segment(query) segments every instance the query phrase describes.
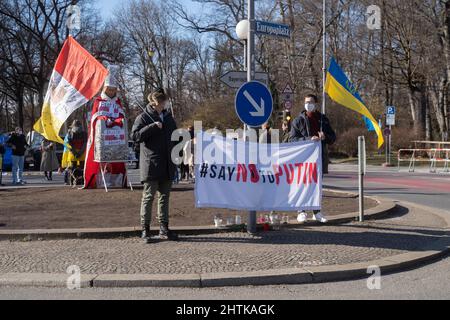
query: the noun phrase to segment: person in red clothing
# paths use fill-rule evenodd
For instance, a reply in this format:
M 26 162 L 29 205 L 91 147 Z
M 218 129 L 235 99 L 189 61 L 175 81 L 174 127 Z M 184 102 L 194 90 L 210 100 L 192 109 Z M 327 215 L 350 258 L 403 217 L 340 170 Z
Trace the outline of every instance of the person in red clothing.
M 312 94 L 310 94 L 305 97 L 305 110 L 293 121 L 291 131 L 289 137 L 289 142 L 308 141 L 306 140 L 318 141 L 322 141 L 322 149 L 323 151 L 326 144 L 332 145 L 336 140 L 336 135 L 334 131 L 331 127 L 329 119 L 319 111 L 318 97 Z M 325 224 L 327 221 L 326 217 L 319 211 L 314 211 L 313 220 L 318 221 Z M 300 211 L 297 220 L 301 223 L 306 222 L 307 218 L 306 212 Z M 322 153 L 322 162 L 323 173 L 327 173 L 325 169 L 326 168 L 325 163 L 327 160 Z
M 97 176 L 100 170 L 100 164 L 102 164 L 109 177 L 115 181 L 119 179 L 123 188 L 127 186 L 125 161 L 128 155 L 128 143 L 125 113 L 118 95 L 118 87 L 116 78 L 112 69 L 110 69 L 110 73 L 106 79 L 103 91 L 100 96 L 96 97 L 93 104 L 92 113 L 92 118 L 90 123 L 88 148 L 84 173 L 85 177 L 85 188 L 97 188 Z M 99 139 L 104 147 L 119 152 L 105 153 L 99 145 Z

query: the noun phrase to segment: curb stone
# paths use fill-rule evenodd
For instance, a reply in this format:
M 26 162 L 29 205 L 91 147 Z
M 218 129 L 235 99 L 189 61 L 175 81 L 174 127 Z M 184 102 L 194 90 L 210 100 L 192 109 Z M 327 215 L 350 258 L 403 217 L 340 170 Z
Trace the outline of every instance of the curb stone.
M 0 285 L 5 286 L 20 286 L 25 287 L 36 286 L 40 287 L 67 288 L 67 282 L 70 275 L 68 274 L 35 273 L 7 273 L 5 274 L 0 274 Z M 97 275 L 81 274 L 80 288 L 87 288 L 92 287 L 93 281 Z

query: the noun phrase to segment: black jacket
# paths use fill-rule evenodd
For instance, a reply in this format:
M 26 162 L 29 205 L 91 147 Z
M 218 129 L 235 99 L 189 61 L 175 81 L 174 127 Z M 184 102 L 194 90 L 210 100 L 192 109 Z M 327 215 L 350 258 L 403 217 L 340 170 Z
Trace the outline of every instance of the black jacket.
M 313 137 L 310 133 L 310 124 L 305 111 L 304 111 L 293 121 L 291 131 L 289 137 L 289 142 L 293 142 L 304 141 Z M 321 115 L 319 123 L 325 135 L 325 139 L 322 144 L 326 144 L 330 145 L 335 143 L 336 139 L 336 135 L 334 131 L 331 127 L 329 120 L 325 115 Z
M 175 143 L 171 141 L 172 132 L 178 129 L 171 113 L 163 110 L 163 121 L 161 121 L 160 115 L 151 106 L 147 106 L 145 112 L 139 115 L 136 119 L 132 128 L 131 137 L 134 142 L 140 144 L 140 172 L 141 182 L 152 181 L 156 181 L 173 180 L 175 176 L 176 168 L 175 164 L 171 161 L 171 153 Z M 160 130 L 155 122 L 162 122 L 164 126 Z
M 20 135 L 14 132 L 15 133 L 12 133 L 10 137 L 6 143 L 11 146 L 15 146 L 12 151 L 12 155 L 17 156 L 24 156 L 26 150 L 27 144 L 25 135 L 21 134 Z
M 310 133 L 310 124 L 307 116 L 305 111 L 304 111 L 293 121 L 291 131 L 289 135 L 289 142 L 295 142 L 308 140 L 312 137 Z M 336 140 L 336 135 L 334 131 L 331 127 L 329 120 L 325 115 L 321 115 L 319 122 L 319 128 L 321 125 L 323 131 L 325 135 L 325 139 L 322 143 L 322 169 L 324 174 L 328 174 L 328 165 L 329 161 L 328 154 L 326 147 L 327 144 L 330 145 L 334 144 Z

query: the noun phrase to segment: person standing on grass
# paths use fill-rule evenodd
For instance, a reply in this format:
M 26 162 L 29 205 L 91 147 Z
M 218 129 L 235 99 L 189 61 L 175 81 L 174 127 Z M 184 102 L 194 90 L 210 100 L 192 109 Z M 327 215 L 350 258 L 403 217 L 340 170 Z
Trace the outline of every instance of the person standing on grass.
M 7 141 L 6 143 L 11 147 L 12 151 L 12 181 L 14 185 L 23 184 L 27 183 L 23 180 L 23 176 L 24 162 L 26 149 L 28 145 L 26 141 L 26 138 L 21 127 L 16 127 L 15 130 Z
M 305 97 L 305 109 L 293 122 L 289 137 L 289 142 L 308 141 L 306 140 L 321 141 L 323 151 L 326 144 L 331 145 L 336 141 L 336 135 L 334 131 L 331 127 L 329 119 L 319 111 L 318 97 L 312 94 L 310 94 Z M 323 223 L 327 223 L 328 222 L 326 218 L 318 209 L 313 212 L 313 220 Z M 301 211 L 298 215 L 297 222 L 304 223 L 307 219 L 307 215 L 305 211 Z M 322 168 L 325 168 L 324 164 L 327 160 L 322 153 Z
M 56 148 L 55 143 L 46 139 L 44 139 L 41 144 L 41 153 L 42 151 L 41 165 L 40 170 L 44 172 L 45 177 L 48 181 L 52 181 L 52 172 L 58 170 L 59 166 L 59 163 L 56 154 Z
M 178 128 L 172 114 L 166 108 L 168 98 L 163 89 L 158 89 L 148 96 L 149 103 L 143 113 L 137 117 L 132 128 L 131 134 L 133 141 L 140 144 L 140 172 L 141 182 L 144 186 L 140 212 L 142 229 L 142 237 L 145 243 L 150 243 L 150 228 L 153 202 L 156 192 L 158 192 L 158 213 L 157 218 L 160 225 L 159 238 L 162 240 L 177 240 L 178 236 L 173 231 L 169 230 L 169 200 L 172 184 L 175 177 L 176 167 L 171 159 L 171 155 L 174 144 L 171 139 L 172 133 Z

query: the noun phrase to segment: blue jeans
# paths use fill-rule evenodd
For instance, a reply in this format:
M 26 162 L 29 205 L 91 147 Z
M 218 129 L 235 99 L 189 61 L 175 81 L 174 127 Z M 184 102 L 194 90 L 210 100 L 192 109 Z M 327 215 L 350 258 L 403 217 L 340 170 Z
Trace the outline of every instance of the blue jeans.
M 12 159 L 12 179 L 13 183 L 17 183 L 22 182 L 23 176 L 24 161 L 25 157 L 23 156 L 14 156 L 13 154 Z

